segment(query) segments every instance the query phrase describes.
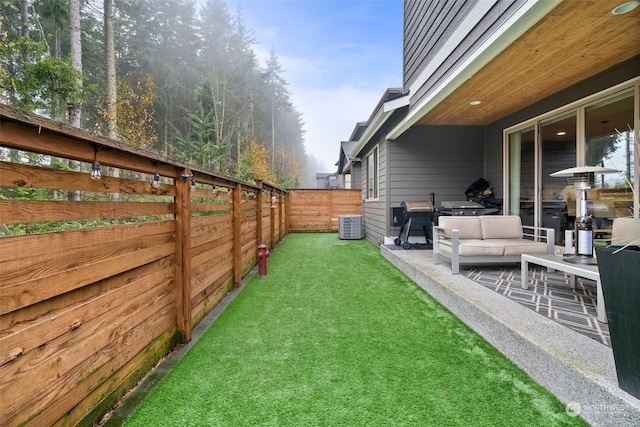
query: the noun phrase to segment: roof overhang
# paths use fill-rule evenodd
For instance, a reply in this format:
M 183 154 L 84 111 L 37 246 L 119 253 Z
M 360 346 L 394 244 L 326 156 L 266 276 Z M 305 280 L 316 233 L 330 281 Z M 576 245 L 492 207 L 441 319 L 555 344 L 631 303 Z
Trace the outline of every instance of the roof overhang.
M 388 133 L 387 139 L 395 139 L 414 125 L 486 125 L 640 54 L 640 8 L 622 15 L 612 15 L 612 10 L 626 0 L 565 0 L 561 2 L 557 0 L 540 1 L 528 0 L 464 62 L 436 87 L 419 100 L 414 99 L 405 118 Z M 476 9 L 476 14 L 471 13 L 468 19 L 477 19 L 483 10 Z M 415 96 L 417 88 L 411 87 L 409 93 Z M 479 105 L 469 105 L 474 100 L 482 101 Z M 478 2 L 477 9 L 485 2 Z

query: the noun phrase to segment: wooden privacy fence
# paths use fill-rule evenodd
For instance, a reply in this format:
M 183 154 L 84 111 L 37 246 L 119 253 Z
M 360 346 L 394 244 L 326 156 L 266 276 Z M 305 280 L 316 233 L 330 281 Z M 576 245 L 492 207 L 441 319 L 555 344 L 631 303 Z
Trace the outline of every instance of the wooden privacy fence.
M 189 342 L 193 328 L 256 264 L 257 246 L 262 243 L 272 248 L 288 233 L 288 191 L 266 184 L 253 185 L 228 178 L 42 118 L 0 104 L 0 225 L 5 235 L 0 242 L 0 425 L 91 425 L 103 415 L 177 343 Z M 99 162 L 100 176 L 90 177 L 93 161 Z M 78 162 L 79 171 L 68 166 L 70 161 Z
M 339 216 L 346 214 L 362 214 L 362 194 L 360 190 L 354 190 L 344 189 L 336 190 L 314 189 L 298 189 L 290 191 L 289 208 L 288 212 L 290 216 L 289 225 L 291 231 L 338 231 L 339 225 Z

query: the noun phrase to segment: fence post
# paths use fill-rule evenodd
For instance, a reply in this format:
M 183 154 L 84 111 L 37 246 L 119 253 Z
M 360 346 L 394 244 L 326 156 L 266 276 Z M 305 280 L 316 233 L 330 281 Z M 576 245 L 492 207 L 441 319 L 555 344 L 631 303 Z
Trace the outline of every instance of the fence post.
M 275 196 L 274 190 L 272 187 L 270 194 L 271 198 L 270 207 L 270 249 L 275 249 L 275 216 L 276 208 L 274 200 Z
M 242 187 L 240 183 L 236 183 L 233 193 L 233 254 L 234 276 L 234 287 L 240 287 L 242 282 L 242 239 L 241 235 L 242 225 L 242 201 L 241 197 Z
M 190 183 L 189 179 L 184 177 L 191 176 L 191 170 L 183 170 L 182 175 L 178 176 L 174 179 L 174 184 L 176 188 L 175 207 L 176 235 L 176 288 L 177 326 L 178 342 L 183 343 L 188 343 L 191 339 L 192 326 L 191 321 L 191 252 L 190 248 L 191 234 L 191 206 Z
M 285 196 L 286 205 L 285 208 L 285 235 L 289 235 L 290 221 L 290 197 L 291 193 L 289 191 Z
M 256 211 L 257 219 L 257 241 L 258 245 L 264 244 L 263 239 L 263 217 L 262 219 L 263 211 L 263 194 L 262 187 L 263 183 L 259 179 L 256 183 L 259 188 L 257 195 L 257 213 Z
M 283 238 L 285 226 L 284 213 L 284 209 L 285 197 L 284 193 L 280 190 L 279 203 L 279 214 L 278 218 L 279 222 L 279 228 L 278 241 L 281 242 Z

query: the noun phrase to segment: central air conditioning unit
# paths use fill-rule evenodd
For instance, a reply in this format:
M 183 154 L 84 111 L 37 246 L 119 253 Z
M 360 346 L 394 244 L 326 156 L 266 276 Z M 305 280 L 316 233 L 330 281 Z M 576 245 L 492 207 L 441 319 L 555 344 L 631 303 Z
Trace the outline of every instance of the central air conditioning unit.
M 362 224 L 362 215 L 339 215 L 339 238 L 345 240 L 363 239 Z

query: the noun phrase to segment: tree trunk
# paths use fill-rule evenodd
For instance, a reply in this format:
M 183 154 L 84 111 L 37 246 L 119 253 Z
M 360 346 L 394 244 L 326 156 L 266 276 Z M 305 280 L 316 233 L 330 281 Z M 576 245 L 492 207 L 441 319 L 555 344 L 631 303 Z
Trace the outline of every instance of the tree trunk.
M 29 38 L 29 33 L 28 10 L 28 0 L 21 0 L 20 4 L 21 26 L 21 36 L 25 38 Z M 24 66 L 29 60 L 29 58 L 25 51 L 22 56 Z
M 80 0 L 69 0 L 70 40 L 70 48 L 71 60 L 73 68 L 78 71 L 80 76 L 82 75 L 82 57 L 81 37 L 80 14 Z M 78 95 L 77 98 L 70 101 L 69 110 L 69 116 L 68 120 L 70 125 L 79 128 L 81 127 L 81 100 Z M 80 163 L 70 159 L 69 166 L 72 170 L 80 171 Z M 71 191 L 68 199 L 76 201 L 80 199 L 80 193 L 77 191 Z M 77 92 L 79 95 L 82 85 L 82 78 L 79 77 L 77 83 Z
M 113 22 L 113 0 L 104 0 L 104 23 L 105 45 L 106 81 L 106 97 L 107 119 L 107 136 L 113 139 L 117 139 L 117 99 L 116 74 L 114 37 Z M 115 177 L 119 177 L 119 169 L 113 168 L 110 174 Z M 113 201 L 119 200 L 119 193 L 114 193 L 110 196 Z
M 28 0 L 21 0 L 20 4 L 21 26 L 21 36 L 24 37 L 28 37 L 29 35 L 28 16 Z
M 105 44 L 106 76 L 106 103 L 108 120 L 107 127 L 107 136 L 113 139 L 117 139 L 117 101 L 116 78 L 115 55 L 114 41 L 113 22 L 113 0 L 104 0 L 104 22 Z
M 80 13 L 80 0 L 69 0 L 70 38 L 70 49 L 71 61 L 73 68 L 79 72 L 79 75 L 82 76 L 82 57 L 81 36 Z M 69 108 L 69 124 L 78 128 L 81 128 L 81 99 L 77 98 L 72 100 Z M 82 78 L 80 76 L 77 80 L 78 94 L 82 84 Z

